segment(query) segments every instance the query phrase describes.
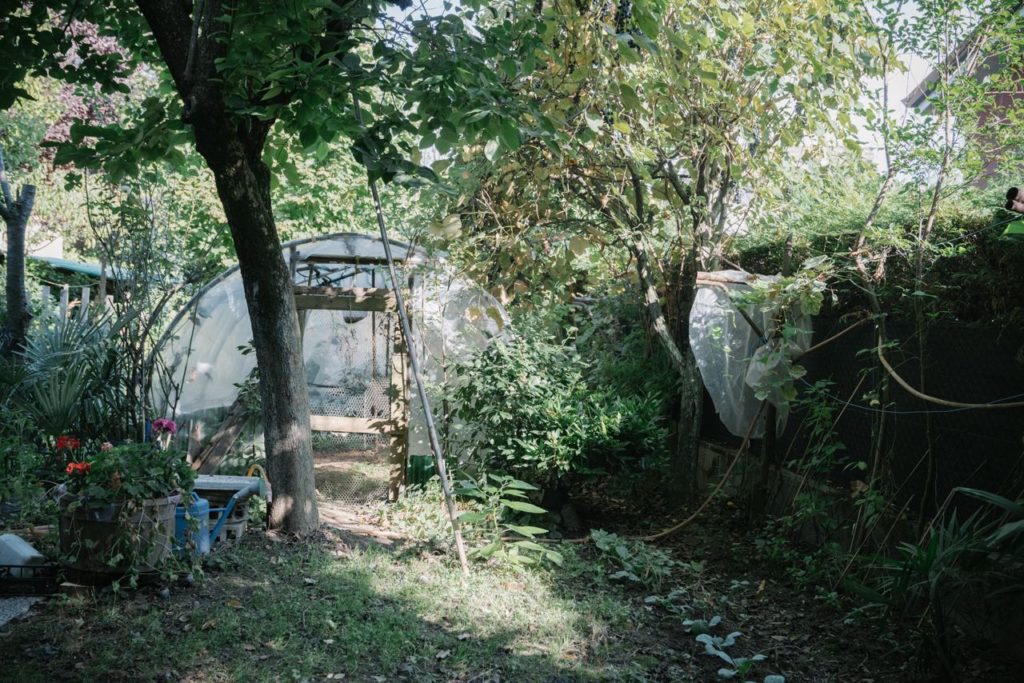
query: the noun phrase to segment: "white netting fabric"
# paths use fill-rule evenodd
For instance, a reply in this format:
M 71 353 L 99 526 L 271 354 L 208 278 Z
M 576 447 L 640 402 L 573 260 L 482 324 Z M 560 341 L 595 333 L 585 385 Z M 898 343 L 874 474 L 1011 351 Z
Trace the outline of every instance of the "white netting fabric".
M 763 402 L 756 397 L 754 387 L 762 384 L 764 378 L 775 370 L 773 364 L 779 354 L 772 354 L 748 322 L 737 310 L 737 305 L 729 295 L 729 290 L 749 290 L 751 281 L 774 279 L 770 276 L 753 275 L 739 270 L 715 271 L 715 284 L 698 287 L 689 318 L 689 334 L 691 347 L 706 388 L 724 425 L 736 436 L 744 436 Z M 798 330 L 787 343 L 793 356 L 807 349 L 811 339 L 811 322 L 809 316 L 801 316 L 791 323 Z M 762 331 L 770 329 L 775 312 L 773 308 L 747 305 L 744 312 Z M 770 391 L 767 399 L 778 408 L 777 433 L 784 431 L 789 405 L 780 392 Z M 751 434 L 752 438 L 762 438 L 765 431 L 764 413 Z

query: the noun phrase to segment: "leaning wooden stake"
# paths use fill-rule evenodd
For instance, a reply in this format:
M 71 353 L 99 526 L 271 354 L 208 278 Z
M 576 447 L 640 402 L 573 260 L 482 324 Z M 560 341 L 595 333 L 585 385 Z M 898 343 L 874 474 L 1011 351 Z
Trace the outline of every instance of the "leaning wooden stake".
M 459 524 L 456 510 L 447 475 L 445 461 L 434 423 L 433 417 L 420 372 L 416 344 L 406 310 L 400 282 L 396 273 L 380 199 L 375 181 L 370 179 L 369 184 L 391 280 L 394 289 L 402 331 L 406 342 L 407 354 L 411 370 L 425 415 L 425 420 L 448 513 L 452 526 L 456 548 L 463 574 L 468 576 L 469 568 L 464 543 Z M 356 118 L 358 123 L 362 127 L 362 117 L 358 99 L 353 96 Z

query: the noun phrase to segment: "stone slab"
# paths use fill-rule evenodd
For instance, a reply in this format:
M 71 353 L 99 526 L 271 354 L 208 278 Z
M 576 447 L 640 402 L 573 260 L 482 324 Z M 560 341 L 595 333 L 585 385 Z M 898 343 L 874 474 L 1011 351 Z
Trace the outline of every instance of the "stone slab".
M 12 621 L 27 615 L 32 606 L 42 600 L 40 597 L 14 597 L 10 598 L 0 598 L 0 629 Z

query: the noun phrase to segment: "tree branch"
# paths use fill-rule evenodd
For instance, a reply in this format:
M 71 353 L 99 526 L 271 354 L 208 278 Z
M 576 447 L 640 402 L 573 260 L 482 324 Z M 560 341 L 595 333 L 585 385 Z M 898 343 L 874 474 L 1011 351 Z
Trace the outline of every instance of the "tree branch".
M 136 0 L 136 4 L 147 22 L 158 45 L 162 57 L 165 62 L 179 92 L 184 97 L 189 93 L 191 88 L 187 78 L 187 68 L 192 22 L 184 3 L 159 0 Z

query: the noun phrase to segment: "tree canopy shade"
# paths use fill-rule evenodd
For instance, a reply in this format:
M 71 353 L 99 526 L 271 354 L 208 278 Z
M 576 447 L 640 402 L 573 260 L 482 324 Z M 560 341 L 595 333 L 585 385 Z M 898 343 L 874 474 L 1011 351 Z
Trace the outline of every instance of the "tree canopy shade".
M 863 77 L 875 74 L 879 56 L 870 15 L 862 4 L 840 0 L 797 2 L 675 0 L 609 4 L 552 1 L 535 5 L 542 64 L 518 92 L 541 111 L 536 134 L 520 145 L 514 134 L 503 137 L 457 171 L 473 173 L 480 183 L 468 189 L 461 211 L 475 217 L 482 251 L 493 251 L 492 262 L 506 261 L 515 278 L 544 282 L 552 270 L 547 260 L 537 264 L 532 255 L 561 242 L 570 262 L 588 250 L 619 251 L 635 266 L 648 319 L 681 376 L 680 459 L 693 463 L 703 394 L 688 345 L 687 320 L 698 270 L 716 268 L 744 195 L 778 175 L 782 160 L 824 145 L 856 146 L 849 112 L 857 110 Z
M 484 135 L 500 128 L 502 79 L 483 64 L 498 54 L 517 55 L 510 29 L 484 41 L 459 14 L 420 18 L 405 25 L 387 17 L 381 1 L 264 3 L 250 0 L 200 0 L 196 2 L 89 0 L 48 3 L 4 2 L 2 53 L 13 68 L 0 84 L 4 107 L 24 92 L 17 83 L 25 74 L 43 74 L 78 83 L 97 83 L 108 89 L 124 88 L 122 78 L 134 69 L 155 69 L 162 83 L 160 93 L 141 104 L 135 126 L 72 126 L 72 143 L 59 150 L 57 162 L 102 166 L 114 176 L 132 174 L 145 162 L 175 158 L 178 145 L 193 142 L 212 172 L 237 253 L 261 376 L 260 389 L 270 477 L 276 493 L 270 513 L 271 526 L 305 534 L 317 526 L 309 429 L 309 399 L 304 377 L 295 305 L 272 210 L 272 173 L 287 169 L 290 150 L 313 151 L 339 136 L 353 139 L 353 152 L 373 177 L 431 175 L 408 160 L 415 152 L 400 135 L 429 129 L 445 140 Z M 352 116 L 352 97 L 367 102 L 368 121 L 363 127 Z M 462 12 L 472 15 L 475 3 L 466 3 Z

